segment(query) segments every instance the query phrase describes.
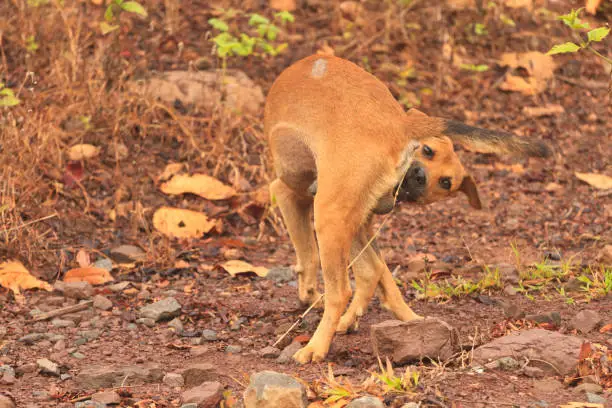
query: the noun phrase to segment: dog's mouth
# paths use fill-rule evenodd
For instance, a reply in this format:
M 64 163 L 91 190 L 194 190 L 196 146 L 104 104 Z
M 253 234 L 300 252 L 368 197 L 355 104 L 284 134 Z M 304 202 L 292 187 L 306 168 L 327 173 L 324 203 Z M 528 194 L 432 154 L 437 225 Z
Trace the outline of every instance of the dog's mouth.
M 427 176 L 424 169 L 419 162 L 413 162 L 413 163 L 408 170 L 399 189 L 398 200 L 413 203 L 419 203 L 424 201 L 424 196 L 427 186 Z

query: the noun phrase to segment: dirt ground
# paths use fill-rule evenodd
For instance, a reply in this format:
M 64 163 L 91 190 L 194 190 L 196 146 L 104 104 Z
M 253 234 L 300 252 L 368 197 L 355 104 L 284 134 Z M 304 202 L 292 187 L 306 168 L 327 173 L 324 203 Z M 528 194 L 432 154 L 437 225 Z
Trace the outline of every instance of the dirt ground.
M 77 254 L 83 249 L 93 261 L 109 258 L 110 250 L 124 244 L 142 247 L 145 259 L 126 265 L 113 260 L 113 281 L 131 283 L 117 292 L 102 284 L 93 290 L 113 301 L 113 309 L 77 312 L 75 328 L 33 321 L 33 315 L 76 303 L 58 292 L 26 291 L 21 303 L 6 289 L 0 287 L 0 366 L 24 367 L 12 382 L 0 382 L 0 393 L 13 396 L 19 407 L 72 406 L 97 390 L 80 388 L 74 378 L 87 367 L 159 363 L 165 372 L 175 372 L 194 362 L 213 362 L 219 380 L 226 388 L 224 407 L 232 407 L 231 396 L 240 398 L 252 373 L 270 369 L 298 377 L 310 386 L 310 403 L 326 399 L 317 385 L 327 378 L 328 366 L 357 386 L 379 369 L 369 336 L 369 326 L 391 318 L 375 299 L 356 333 L 336 337 L 326 363 L 301 366 L 261 357 L 257 351 L 274 343 L 305 310 L 297 300 L 296 280 L 278 281 L 249 274 L 233 277 L 217 266 L 231 258 L 270 268 L 291 267 L 295 256 L 277 209 L 252 199 L 273 177 L 262 129 L 262 106 L 254 113 L 234 114 L 175 103 L 167 105 L 135 96 L 127 90 L 127 82 L 171 70 L 222 68 L 209 40 L 214 34 L 207 20 L 220 15 L 214 5 L 273 16 L 266 1 L 146 1 L 147 19 L 123 16 L 120 31 L 105 37 L 98 30 L 105 10 L 93 1 L 35 2 L 12 0 L 0 4 L 0 82 L 19 93 L 20 105 L 0 109 L 0 261 L 17 260 L 36 276 L 52 284 L 77 265 Z M 414 400 L 424 407 L 555 407 L 586 399 L 573 375 L 532 378 L 517 370 L 475 370 L 470 365 L 470 350 L 499 336 L 538 325 L 528 319 L 507 319 L 508 304 L 531 316 L 559 312 L 562 322 L 541 327 L 582 338 L 611 350 L 612 284 L 574 285 L 581 276 L 612 279 L 612 269 L 603 249 L 612 243 L 610 190 L 599 190 L 577 178 L 575 172 L 611 174 L 612 128 L 608 67 L 590 52 L 554 56 L 554 73 L 542 90 L 531 95 L 501 89 L 509 73 L 528 78 L 537 68 L 512 69 L 498 64 L 503 53 L 545 52 L 571 35 L 555 16 L 581 6 L 582 2 L 533 0 L 532 8 L 510 8 L 500 2 L 461 9 L 440 1 L 363 1 L 356 16 L 337 1 L 303 0 L 293 13 L 296 21 L 282 29 L 278 39 L 289 47 L 276 57 L 233 57 L 226 66 L 243 71 L 266 93 L 276 76 L 292 62 L 318 51 L 330 52 L 358 63 L 384 81 L 398 99 L 425 112 L 546 141 L 555 150 L 552 159 L 512 159 L 459 150 L 461 160 L 474 177 L 487 208 L 473 211 L 463 196 L 425 207 L 401 205 L 381 230 L 378 243 L 406 298 L 418 314 L 441 318 L 458 329 L 463 351 L 445 363 L 416 362 L 422 379 L 410 392 L 379 394 L 390 407 Z M 240 191 L 233 199 L 212 202 L 190 194 L 170 197 L 159 190 L 158 177 L 169 163 L 184 163 L 190 172 L 211 175 Z M 218 225 L 201 239 L 181 240 L 166 237 L 152 226 L 153 212 L 162 205 L 203 211 Z M 122 396 L 121 406 L 179 407 L 182 389 L 155 383 L 114 389 Z M 423 295 L 411 282 L 455 286 L 461 277 L 478 283 L 485 266 L 505 265 L 499 283 L 467 294 Z M 171 296 L 181 304 L 182 334 L 170 330 L 166 321 L 150 326 L 136 322 L 141 306 Z M 315 308 L 283 343 L 308 341 L 323 313 Z M 597 329 L 578 334 L 570 322 L 582 310 L 595 310 L 602 319 Z M 100 155 L 84 162 L 70 162 L 65 155 L 69 147 L 83 142 L 100 147 Z M 602 361 L 598 380 L 604 389 L 600 396 L 611 406 L 612 362 Z M 65 378 L 40 374 L 34 364 L 43 357 L 59 363 Z M 597 15 L 585 17 L 593 27 L 611 24 L 610 4 L 603 4 Z M 18 340 L 27 334 L 47 332 L 64 336 L 28 344 Z M 564 112 L 540 117 L 526 109 L 560 105 Z M 425 254 L 437 262 L 415 270 L 414 259 Z M 468 65 L 488 65 L 484 73 L 461 68 L 458 59 Z M 200 341 L 204 329 L 215 331 L 217 340 Z M 248 29 L 247 18 L 239 17 L 231 28 Z M 79 341 L 88 329 L 98 334 L 87 342 Z M 608 39 L 595 47 L 602 53 L 610 50 Z M 476 34 L 475 23 L 486 25 L 486 34 Z M 240 346 L 242 350 L 228 354 L 227 346 Z M 33 52 L 29 36 L 34 36 L 37 47 Z

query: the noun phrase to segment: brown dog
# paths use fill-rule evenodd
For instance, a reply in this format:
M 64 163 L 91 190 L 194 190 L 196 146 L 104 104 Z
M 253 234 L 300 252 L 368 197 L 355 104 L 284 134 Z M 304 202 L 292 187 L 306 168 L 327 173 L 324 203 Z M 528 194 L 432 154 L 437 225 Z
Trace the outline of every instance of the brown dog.
M 320 257 L 325 287 L 325 308 L 321 322 L 308 344 L 293 356 L 300 363 L 322 360 L 326 356 L 335 331 L 345 331 L 366 308 L 377 285 L 381 287 L 383 304 L 402 320 L 419 318 L 405 303 L 388 269 L 372 246 L 366 246 L 372 211 L 385 212 L 385 199 L 397 192 L 399 201 L 430 202 L 460 191 L 466 192 L 472 206 L 479 207 L 480 203 L 473 180 L 465 171 L 452 151 L 452 141 L 493 153 L 517 153 L 546 157 L 549 151 L 544 144 L 525 141 L 510 134 L 472 127 L 459 122 L 428 116 L 413 109 L 406 113 L 381 82 L 351 62 L 336 57 L 315 55 L 299 61 L 280 74 L 269 92 L 265 109 L 264 127 L 271 149 L 278 178 L 271 184 L 270 190 L 280 208 L 297 255 L 299 297 L 302 302 L 311 302 L 318 298 L 316 290 L 316 274 Z M 349 262 L 358 254 L 353 266 L 356 282 L 356 293 L 345 315 L 341 317 L 352 294 L 347 269 Z M 431 167 L 422 163 L 435 159 L 444 164 Z M 316 179 L 315 199 L 309 191 Z M 314 228 L 310 221 L 314 210 Z

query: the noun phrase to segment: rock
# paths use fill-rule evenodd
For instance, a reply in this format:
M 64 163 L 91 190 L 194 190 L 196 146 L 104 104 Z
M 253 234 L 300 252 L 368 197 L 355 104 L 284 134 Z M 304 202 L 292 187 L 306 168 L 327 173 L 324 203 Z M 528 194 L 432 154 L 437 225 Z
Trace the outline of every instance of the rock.
M 426 358 L 446 360 L 455 352 L 459 344 L 458 333 L 452 326 L 437 318 L 426 318 L 406 322 L 391 320 L 372 325 L 370 331 L 371 338 L 375 353 L 381 356 L 390 356 L 393 362 L 400 363 Z
M 561 316 L 558 312 L 552 311 L 554 312 L 539 314 L 528 315 L 524 317 L 527 320 L 533 321 L 540 324 L 545 323 L 549 324 L 556 327 L 561 327 Z
M 163 381 L 163 383 L 169 386 L 174 387 L 180 387 L 184 386 L 185 382 L 183 377 L 181 374 L 175 373 L 168 373 L 164 376 Z
M 198 408 L 198 404 L 194 403 L 187 403 L 189 404 L 185 404 L 181 405 L 181 408 Z
M 202 332 L 202 340 L 207 342 L 212 341 L 216 341 L 217 339 L 217 334 L 214 330 L 204 329 Z
M 226 353 L 235 354 L 237 354 L 241 352 L 242 350 L 242 346 L 236 345 L 227 345 L 226 349 L 225 350 Z
M 9 385 L 14 384 L 16 380 L 15 376 L 16 374 L 15 370 L 10 366 L 8 365 L 0 365 L 0 384 Z
M 602 249 L 598 254 L 596 258 L 597 262 L 599 262 L 605 265 L 612 265 L 612 245 L 605 245 Z
M 578 313 L 575 316 L 570 322 L 570 326 L 579 331 L 583 333 L 587 333 L 591 331 L 597 327 L 601 323 L 602 319 L 600 315 L 596 311 L 590 310 L 583 310 Z
M 181 306 L 176 299 L 170 297 L 148 305 L 140 308 L 140 318 L 150 318 L 156 321 L 169 320 L 179 315 L 181 311 Z
M 305 387 L 293 377 L 272 371 L 262 371 L 251 376 L 249 385 L 244 393 L 244 402 L 245 408 L 305 408 L 307 403 L 307 397 Z
M 140 248 L 136 246 L 130 245 L 121 245 L 121 246 L 111 249 L 110 254 L 111 258 L 118 263 L 126 263 L 141 262 L 146 260 L 146 253 Z
M 97 268 L 103 269 L 109 272 L 111 272 L 113 268 L 113 265 L 111 260 L 107 258 L 102 258 L 95 261 L 92 266 L 96 267 Z M 111 147 L 113 146 L 111 143 Z
M 105 297 L 101 295 L 95 295 L 93 299 L 93 304 L 94 308 L 105 311 L 112 309 L 113 305 L 112 301 Z
M 57 281 L 54 285 L 54 289 L 59 290 L 57 291 L 62 292 L 65 297 L 79 300 L 84 299 L 90 299 L 93 295 L 93 287 L 90 283 L 86 282 L 69 282 Z
M 499 359 L 492 362 L 486 363 L 485 366 L 490 369 L 498 368 L 502 370 L 510 371 L 514 370 L 518 368 L 520 364 L 517 360 L 511 357 L 503 357 Z
M 136 323 L 138 323 L 146 326 L 151 328 L 155 326 L 156 325 L 156 321 L 154 319 L 150 318 L 140 318 L 136 320 Z
M 147 383 L 152 383 L 161 381 L 163 377 L 163 372 L 158 364 L 148 363 L 148 364 L 119 367 L 105 366 L 93 366 L 86 368 L 79 373 L 75 379 L 78 385 L 82 388 L 92 389 L 116 387 L 122 385 L 141 385 Z
M 76 325 L 75 321 L 64 319 L 56 318 L 52 320 L 51 319 L 51 323 L 54 327 L 61 328 L 75 327 Z
M 482 364 L 505 357 L 512 357 L 518 359 L 526 358 L 531 359 L 534 364 L 538 363 L 535 359 L 546 361 L 550 364 L 538 364 L 540 368 L 551 374 L 558 375 L 553 365 L 559 370 L 561 375 L 569 375 L 576 368 L 579 353 L 583 340 L 579 338 L 541 329 L 531 329 L 498 338 L 489 343 L 481 346 L 474 351 L 473 357 L 475 362 Z
M 15 371 L 17 375 L 23 375 L 29 373 L 35 373 L 38 368 L 37 364 L 31 363 L 27 363 L 17 367 Z
M 286 364 L 292 361 L 292 358 L 295 353 L 302 347 L 300 343 L 298 342 L 293 342 L 283 349 L 279 356 L 275 361 L 282 364 Z
M 213 364 L 205 363 L 196 363 L 198 364 L 193 364 L 182 370 L 180 372 L 184 380 L 185 387 L 192 387 L 197 386 L 203 383 L 215 380 L 218 376 L 218 375 Z
M 265 347 L 259 351 L 259 355 L 264 358 L 276 358 L 280 356 L 281 351 L 275 347 L 270 346 L 266 346 L 268 347 Z
M 103 403 L 95 401 L 89 400 L 87 401 L 81 401 L 76 403 L 74 407 L 77 408 L 107 408 L 107 405 Z
M 18 342 L 19 341 L 22 342 L 28 345 L 31 345 L 37 342 L 47 338 L 47 334 L 45 333 L 31 333 L 19 338 Z
M 103 392 L 99 392 L 92 395 L 91 400 L 97 402 L 108 405 L 117 405 L 121 403 L 121 396 L 117 393 L 113 391 L 105 391 Z
M 122 281 L 124 282 L 119 282 L 115 284 L 109 285 L 108 288 L 110 290 L 113 292 L 120 292 L 128 288 L 131 284 L 131 282 L 127 281 Z
M 418 403 L 414 402 L 410 402 L 401 406 L 400 408 L 420 408 L 420 405 Z
M 13 400 L 7 396 L 0 394 L 0 408 L 16 408 L 16 406 Z
M 182 393 L 182 403 L 195 403 L 200 408 L 215 408 L 222 398 L 223 386 L 218 382 L 205 382 L 198 386 L 190 389 Z
M 505 293 L 510 296 L 515 296 L 518 292 L 514 286 L 509 284 L 504 287 L 504 293 Z
M 91 330 L 86 330 L 80 331 L 79 330 L 78 335 L 88 340 L 89 341 L 99 338 L 100 334 L 101 334 L 100 330 L 93 329 Z
M 545 377 L 545 373 L 540 367 L 525 366 L 522 371 L 525 376 L 533 378 L 543 378 Z
M 286 267 L 279 267 L 275 268 L 271 268 L 266 276 L 267 279 L 280 283 L 287 282 L 294 280 L 295 278 L 292 268 Z
M 588 392 L 586 394 L 587 400 L 588 402 L 598 404 L 606 404 L 607 400 L 603 397 L 594 393 Z
M 592 383 L 582 383 L 575 387 L 575 391 L 579 392 L 592 393 L 599 394 L 603 392 L 603 389 L 601 385 Z
M 175 318 L 168 323 L 168 327 L 172 328 L 177 335 L 181 335 L 182 334 L 184 329 L 182 321 L 178 318 Z
M 167 71 L 152 77 L 145 81 L 133 81 L 127 85 L 133 91 L 173 104 L 178 100 L 183 104 L 200 106 L 204 110 L 212 110 L 220 104 L 228 110 L 239 111 L 249 114 L 259 114 L 264 101 L 264 95 L 262 89 L 257 85 L 244 73 L 239 70 L 223 70 L 194 72 L 184 71 Z
M 41 374 L 44 374 L 56 376 L 60 377 L 60 370 L 58 364 L 48 359 L 44 358 L 42 359 L 38 359 L 36 362 L 38 366 L 40 369 Z
M 544 393 L 552 393 L 557 392 L 563 388 L 563 384 L 559 381 L 552 378 L 546 378 L 548 379 L 537 380 L 533 382 L 533 386 L 536 391 Z
M 385 408 L 385 405 L 377 398 L 369 396 L 365 396 L 352 400 L 345 408 Z
M 522 319 L 525 315 L 524 311 L 517 305 L 513 303 L 511 303 L 500 301 L 499 305 L 500 304 L 504 312 L 504 316 L 509 319 Z

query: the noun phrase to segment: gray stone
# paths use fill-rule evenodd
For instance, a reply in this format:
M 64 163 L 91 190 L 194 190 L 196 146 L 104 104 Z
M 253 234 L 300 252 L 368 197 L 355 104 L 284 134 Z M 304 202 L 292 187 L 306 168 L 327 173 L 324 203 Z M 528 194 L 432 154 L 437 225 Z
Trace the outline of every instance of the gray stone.
M 377 355 L 390 357 L 392 361 L 400 364 L 425 358 L 446 360 L 454 354 L 459 345 L 458 333 L 456 329 L 440 319 L 428 318 L 404 322 L 396 320 L 391 320 L 372 325 L 370 331 L 373 347 Z
M 575 387 L 575 390 L 578 392 L 593 393 L 598 394 L 603 392 L 603 389 L 601 385 L 592 383 L 582 383 Z
M 242 350 L 242 346 L 236 345 L 227 345 L 226 349 L 225 350 L 226 353 L 235 354 L 240 353 Z
M 46 374 L 60 377 L 60 370 L 58 364 L 48 359 L 44 358 L 42 359 L 38 359 L 36 362 L 38 366 L 40 369 L 41 374 Z
M 95 401 L 89 400 L 87 401 L 81 401 L 76 403 L 74 407 L 77 408 L 107 408 L 107 405 L 103 403 Z
M 164 376 L 163 381 L 163 383 L 171 387 L 180 387 L 184 386 L 185 382 L 183 377 L 181 374 L 175 373 L 168 373 Z
M 568 375 L 576 369 L 579 352 L 583 342 L 580 338 L 542 329 L 531 329 L 498 338 L 489 343 L 481 346 L 475 350 L 473 356 L 476 363 L 482 364 L 505 357 L 524 358 L 532 360 L 532 364 L 554 375 Z M 549 362 L 549 364 L 539 364 L 536 360 Z
M 606 404 L 607 400 L 604 397 L 594 393 L 588 392 L 586 394 L 587 401 L 591 403 L 600 404 Z
M 14 384 L 16 381 L 16 377 L 15 379 L 16 373 L 15 371 L 11 366 L 7 365 L 0 365 L 0 384 L 9 385 Z
M 86 282 L 69 282 L 57 281 L 54 285 L 54 289 L 59 290 L 57 291 L 62 292 L 65 297 L 77 299 L 78 300 L 91 298 L 93 295 L 93 287 L 90 283 Z
M 148 305 L 143 307 L 142 307 L 140 311 L 140 318 L 150 318 L 156 321 L 169 320 L 180 315 L 181 310 L 181 306 L 176 299 L 170 297 Z
M 499 359 L 485 364 L 485 367 L 490 368 L 488 369 L 498 368 L 502 370 L 510 371 L 514 370 L 518 368 L 520 364 L 517 360 L 511 357 L 503 357 Z
M 75 327 L 76 325 L 75 321 L 64 319 L 56 318 L 52 320 L 51 319 L 51 323 L 54 327 L 61 328 Z
M 93 266 L 97 268 L 103 269 L 109 272 L 113 269 L 113 265 L 111 260 L 107 258 L 103 258 L 96 260 L 93 264 Z
M 538 367 L 527 366 L 522 369 L 524 375 L 528 377 L 535 378 L 543 378 L 545 377 L 545 373 L 542 369 Z
M 149 318 L 138 318 L 135 322 L 146 326 L 151 328 L 155 326 L 156 324 L 156 323 L 155 319 Z
M 294 280 L 295 278 L 292 268 L 288 267 L 278 267 L 276 268 L 271 268 L 266 276 L 266 278 L 274 281 L 280 283 L 288 282 Z
M 266 346 L 268 347 L 265 347 L 259 351 L 259 355 L 264 358 L 276 358 L 280 356 L 281 351 L 275 347 L 270 346 Z
M 301 349 L 301 344 L 298 342 L 293 342 L 283 349 L 279 356 L 275 361 L 282 364 L 286 364 L 292 361 L 292 357 L 297 351 Z
M 583 333 L 587 333 L 591 331 L 597 327 L 601 323 L 602 319 L 600 315 L 596 311 L 592 310 L 583 310 L 577 313 L 570 323 L 571 327 Z
M 86 330 L 80 331 L 79 330 L 78 335 L 88 340 L 89 341 L 97 339 L 101 334 L 100 330 L 96 330 L 94 329 L 92 330 Z
M 95 295 L 93 299 L 93 304 L 94 308 L 105 311 L 112 309 L 113 305 L 112 301 L 105 297 L 101 295 Z
M 127 386 L 158 382 L 162 380 L 164 374 L 159 365 L 152 363 L 147 364 L 119 367 L 94 366 L 88 367 L 83 370 L 76 376 L 75 380 L 80 387 L 90 389 L 107 388 L 119 386 L 123 384 Z
M 168 325 L 170 328 L 174 329 L 174 332 L 178 335 L 182 334 L 184 329 L 182 321 L 179 318 L 175 318 L 169 322 Z
M 249 385 L 244 393 L 244 400 L 245 408 L 304 408 L 307 404 L 307 397 L 305 387 L 297 380 L 287 375 L 271 371 L 262 371 L 251 376 Z
M 199 385 L 205 382 L 209 382 L 214 380 L 218 378 L 218 375 L 213 364 L 205 363 L 195 363 L 197 364 L 192 364 L 187 367 L 179 372 L 183 376 L 185 387 L 194 387 Z
M 121 403 L 121 396 L 117 393 L 113 391 L 105 391 L 103 392 L 99 392 L 91 396 L 91 400 L 97 402 L 109 405 L 117 405 Z
M 216 341 L 217 339 L 217 334 L 214 330 L 204 329 L 202 332 L 202 340 L 207 342 L 210 341 Z
M 217 382 L 205 382 L 198 386 L 190 389 L 182 393 L 182 403 L 196 403 L 199 408 L 215 408 L 222 398 L 223 387 L 221 383 Z
M 45 333 L 31 333 L 19 338 L 20 339 L 18 341 L 22 342 L 28 345 L 30 345 L 47 338 L 47 334 Z
M 353 400 L 345 407 L 348 408 L 385 408 L 385 406 L 380 399 L 374 397 L 368 396 L 364 396 Z
M 136 246 L 130 245 L 121 245 L 121 246 L 111 249 L 110 254 L 115 261 L 119 263 L 126 263 L 141 262 L 146 260 L 146 253 L 140 248 Z

